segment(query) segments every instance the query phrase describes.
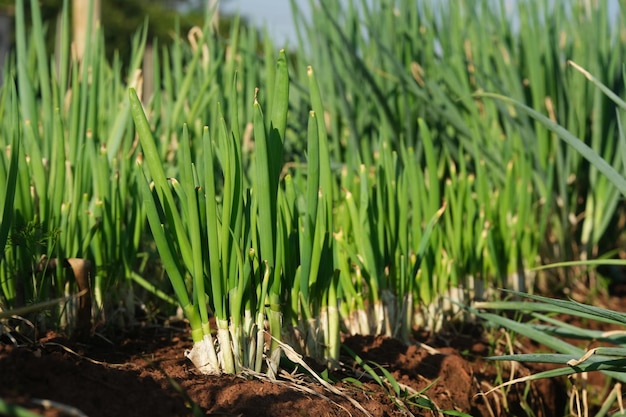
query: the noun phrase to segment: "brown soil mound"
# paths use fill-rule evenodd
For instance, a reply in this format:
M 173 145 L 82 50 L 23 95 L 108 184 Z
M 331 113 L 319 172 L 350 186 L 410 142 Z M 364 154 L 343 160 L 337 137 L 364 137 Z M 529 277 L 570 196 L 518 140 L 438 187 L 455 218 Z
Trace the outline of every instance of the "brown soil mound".
M 117 338 L 112 343 L 96 340 L 89 344 L 75 344 L 58 335 L 50 333 L 36 343 L 21 347 L 0 343 L 0 398 L 49 416 L 70 416 L 72 410 L 63 411 L 62 405 L 71 407 L 91 417 L 106 416 L 191 416 L 195 405 L 197 415 L 220 416 L 363 416 L 348 399 L 330 393 L 312 379 L 300 374 L 278 383 L 252 378 L 230 376 L 210 377 L 198 374 L 184 356 L 184 350 L 191 346 L 187 330 L 161 326 L 138 328 Z M 419 344 L 407 346 L 397 340 L 380 337 L 353 336 L 346 339 L 343 344 L 362 358 L 384 367 L 400 383 L 399 392 L 423 392 L 440 409 L 466 413 L 476 417 L 526 415 L 523 407 L 528 407 L 538 416 L 562 415 L 566 393 L 559 381 L 543 381 L 535 384 L 526 392 L 523 384 L 482 396 L 499 382 L 498 377 L 508 378 L 509 364 L 497 364 L 481 359 L 490 352 L 479 331 L 471 335 L 431 338 L 430 343 L 437 351 L 433 351 Z M 383 387 L 363 373 L 358 372 L 350 357 L 345 357 L 346 368 L 329 376 L 336 381 L 335 386 L 359 403 L 374 416 L 420 415 L 431 416 L 437 414 L 419 406 L 427 404 L 419 397 L 391 396 L 392 387 Z M 35 403 L 39 400 L 49 400 L 55 402 L 45 407 Z M 529 371 L 518 366 L 516 376 Z

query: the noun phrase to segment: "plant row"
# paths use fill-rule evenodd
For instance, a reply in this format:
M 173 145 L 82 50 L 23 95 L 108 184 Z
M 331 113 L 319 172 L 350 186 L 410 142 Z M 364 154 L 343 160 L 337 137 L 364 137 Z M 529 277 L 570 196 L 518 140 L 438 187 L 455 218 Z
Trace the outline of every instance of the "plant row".
M 531 271 L 544 260 L 597 257 L 621 239 L 619 190 L 597 169 L 550 131 L 510 103 L 481 95 L 480 91 L 495 91 L 533 107 L 581 138 L 618 170 L 622 169 L 619 120 L 610 102 L 567 64 L 571 58 L 621 95 L 621 20 L 612 21 L 606 4 L 586 8 L 573 2 L 518 2 L 510 13 L 504 1 L 455 2 L 455 8 L 403 1 L 354 4 L 313 3 L 310 21 L 293 8 L 300 32 L 297 51 L 276 53 L 270 39 L 235 22 L 227 38 L 213 32 L 209 23 L 164 47 L 141 31 L 133 38 L 131 62 L 105 60 L 103 28 L 93 23 L 88 47 L 80 62 L 71 55 L 68 2 L 60 14 L 57 48 L 51 55 L 44 48 L 44 30 L 36 2 L 31 3 L 32 32 L 26 30 L 23 0 L 16 1 L 16 49 L 7 65 L 0 95 L 0 145 L 1 245 L 5 248 L 0 264 L 1 306 L 10 309 L 82 290 L 72 259 L 88 260 L 95 319 L 109 323 L 132 320 L 136 304 L 180 305 L 192 327 L 195 362 L 209 372 L 235 372 L 243 365 L 260 371 L 264 358 L 276 366 L 278 346 L 283 342 L 331 363 L 338 358 L 341 333 L 386 334 L 409 339 L 416 324 L 437 328 L 459 302 L 490 297 L 491 288 L 544 289 L 554 282 Z M 37 319 L 43 327 L 73 325 L 77 309 L 70 304 Z

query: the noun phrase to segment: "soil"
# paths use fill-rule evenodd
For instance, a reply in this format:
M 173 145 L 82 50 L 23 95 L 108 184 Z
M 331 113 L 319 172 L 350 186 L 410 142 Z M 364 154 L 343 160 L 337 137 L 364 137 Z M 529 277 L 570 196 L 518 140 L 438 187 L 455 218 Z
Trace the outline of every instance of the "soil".
M 187 326 L 183 321 L 157 324 L 153 321 L 123 328 L 108 328 L 106 338 L 98 334 L 82 344 L 51 331 L 33 342 L 20 333 L 10 332 L 0 322 L 0 399 L 46 416 L 149 416 L 153 417 L 196 416 L 232 417 L 247 416 L 364 416 L 362 409 L 377 417 L 413 415 L 418 416 L 467 415 L 476 417 L 517 416 L 565 416 L 574 387 L 584 384 L 590 398 L 600 399 L 606 395 L 607 381 L 600 373 L 591 373 L 586 380 L 547 379 L 491 390 L 504 381 L 548 369 L 547 365 L 527 365 L 485 360 L 488 355 L 535 352 L 544 348 L 524 339 L 511 340 L 505 331 L 485 331 L 478 323 L 447 323 L 446 329 L 436 334 L 417 332 L 413 335 L 415 342 L 407 345 L 395 339 L 370 336 L 349 336 L 344 339 L 340 369 L 327 373 L 324 366 L 307 359 L 309 365 L 331 382 L 343 395 L 334 394 L 300 368 L 284 369 L 276 382 L 260 376 L 207 376 L 198 373 L 183 353 L 192 346 Z M 622 311 L 626 308 L 626 284 L 599 297 L 591 297 L 584 288 L 580 297 L 571 292 L 573 297 L 601 307 Z M 380 374 L 387 372 L 399 385 L 380 384 L 364 372 L 363 363 L 368 364 Z M 615 330 L 571 317 L 559 317 L 573 325 L 596 329 Z M 360 365 L 354 362 L 355 354 L 361 359 Z
M 423 392 L 439 409 L 466 413 L 475 417 L 528 415 L 523 409 L 532 410 L 536 416 L 563 416 L 568 388 L 561 380 L 542 380 L 529 386 L 519 384 L 487 394 L 500 380 L 510 378 L 509 364 L 486 361 L 483 357 L 495 351 L 507 349 L 506 336 L 486 336 L 479 327 L 465 325 L 436 335 L 418 334 L 416 343 L 407 346 L 398 340 L 381 337 L 351 336 L 343 344 L 365 361 L 373 361 L 390 373 L 399 384 L 398 395 L 392 396 L 393 386 L 383 387 L 362 373 L 349 355 L 344 358 L 344 368 L 328 375 L 344 396 L 334 395 L 309 376 L 297 370 L 289 374 L 284 373 L 276 383 L 256 377 L 228 376 L 212 377 L 198 374 L 183 354 L 191 345 L 188 330 L 184 327 L 144 325 L 135 327 L 106 340 L 96 337 L 86 343 L 76 343 L 50 332 L 35 343 L 27 343 L 18 347 L 5 336 L 0 346 L 0 398 L 12 404 L 17 404 L 46 416 L 188 416 L 194 415 L 220 416 L 365 416 L 347 397 L 354 399 L 373 416 L 433 416 L 438 414 L 422 407 L 428 405 L 424 398 L 403 396 L 403 392 Z M 538 370 L 518 365 L 513 372 L 516 377 Z M 52 401 L 46 407 L 40 400 Z

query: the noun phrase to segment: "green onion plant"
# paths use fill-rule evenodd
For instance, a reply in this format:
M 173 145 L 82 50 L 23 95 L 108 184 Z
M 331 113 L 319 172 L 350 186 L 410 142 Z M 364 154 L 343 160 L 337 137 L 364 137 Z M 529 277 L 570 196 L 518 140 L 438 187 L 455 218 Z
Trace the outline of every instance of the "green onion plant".
M 606 166 L 624 169 L 622 116 L 614 117 L 614 103 L 567 66 L 569 58 L 596 75 L 620 97 L 623 93 L 621 37 L 624 18 L 612 24 L 606 2 L 516 2 L 512 10 L 504 0 L 416 3 L 406 0 L 371 2 L 312 2 L 310 19 L 293 6 L 299 41 L 297 48 L 277 52 L 271 40 L 235 17 L 229 34 L 217 33 L 209 21 L 181 36 L 175 21 L 172 44 L 148 37 L 145 25 L 133 39 L 130 62 L 105 58 L 103 29 L 93 22 L 88 49 L 80 62 L 71 55 L 69 24 L 58 25 L 57 47 L 52 56 L 46 51 L 39 6 L 31 1 L 32 30 L 27 32 L 24 0 L 16 0 L 16 48 L 9 61 L 0 93 L 0 169 L 1 223 L 0 304 L 4 310 L 76 292 L 78 284 L 62 261 L 75 258 L 92 261 L 91 290 L 97 323 L 130 322 L 137 303 L 150 302 L 169 315 L 178 303 L 191 324 L 195 363 L 207 373 L 276 370 L 284 342 L 331 365 L 337 362 L 342 334 L 387 334 L 410 341 L 416 325 L 436 330 L 449 318 L 463 312 L 455 303 L 495 297 L 494 287 L 533 292 L 554 288 L 566 289 L 571 281 L 565 268 L 556 278 L 534 268 L 547 262 L 608 256 L 623 236 L 617 226 L 623 214 L 620 191 L 606 175 Z M 483 91 L 495 91 L 537 111 L 581 139 L 608 163 L 597 165 L 560 140 L 561 131 L 544 129 L 540 118 L 509 100 L 494 100 Z M 42 326 L 72 327 L 71 305 L 42 318 Z M 65 1 L 59 20 L 69 22 L 69 1 Z
M 473 308 L 484 310 L 521 311 L 529 313 L 533 320 L 523 323 L 489 312 L 477 311 L 477 315 L 493 326 L 501 326 L 521 336 L 528 337 L 557 353 L 514 354 L 494 357 L 490 359 L 548 363 L 563 365 L 555 369 L 512 380 L 504 385 L 543 378 L 554 378 L 565 375 L 584 374 L 591 372 L 602 372 L 613 381 L 614 387 L 604 399 L 587 397 L 587 390 L 583 390 L 576 407 L 588 416 L 591 404 L 599 409 L 597 416 L 614 415 L 624 415 L 624 410 L 621 403 L 620 385 L 626 380 L 624 375 L 626 354 L 622 330 L 598 331 L 581 328 L 567 323 L 553 315 L 569 315 L 614 326 L 618 329 L 624 326 L 626 317 L 623 313 L 579 303 L 572 300 L 560 300 L 523 293 L 514 294 L 537 302 L 519 301 L 493 301 L 474 304 Z M 594 167 L 596 175 L 605 179 L 602 183 L 596 179 L 596 185 L 606 182 L 605 189 L 595 190 L 611 197 L 615 195 L 626 196 L 626 181 L 623 174 L 623 151 L 626 144 L 626 137 L 620 127 L 617 139 L 620 151 L 615 158 L 608 160 L 566 129 L 535 110 L 509 98 L 493 95 L 489 96 L 510 103 L 536 120 L 574 149 Z M 599 80 L 577 64 L 570 62 L 573 67 L 584 75 L 600 91 L 608 96 L 617 106 L 615 110 L 620 126 L 626 103 Z M 579 261 L 553 265 L 562 266 L 586 265 L 592 263 L 584 257 Z M 619 405 L 619 413 L 608 414 L 613 404 Z M 592 348 L 579 347 L 599 341 L 600 346 Z M 587 212 L 593 215 L 594 209 L 587 206 Z M 580 340 L 579 344 L 564 340 Z M 601 259 L 592 264 L 603 264 Z M 624 261 L 614 262 L 623 265 Z
M 3 300 L 6 307 L 11 308 L 73 292 L 77 285 L 61 260 L 76 258 L 94 259 L 96 264 L 93 290 L 99 319 L 103 318 L 106 289 L 115 287 L 118 274 L 128 278 L 134 266 L 143 219 L 139 206 L 126 210 L 132 188 L 128 169 L 129 163 L 123 154 L 132 148 L 132 138 L 123 123 L 124 115 L 111 112 L 102 117 L 97 109 L 111 106 L 121 83 L 119 76 L 114 74 L 121 68 L 113 68 L 104 61 L 102 32 L 94 30 L 90 44 L 94 45 L 80 63 L 70 56 L 68 27 L 69 15 L 67 1 L 61 12 L 59 30 L 60 48 L 53 58 L 45 50 L 43 28 L 38 4 L 31 3 L 32 31 L 27 32 L 24 2 L 19 0 L 16 4 L 16 33 L 15 64 L 5 73 L 2 98 L 3 123 L 3 146 L 16 152 L 10 157 L 17 171 L 15 182 L 15 191 L 7 186 L 6 191 L 14 194 L 4 207 L 13 211 L 6 218 L 11 220 L 2 265 Z M 69 315 L 53 314 L 52 324 L 72 327 L 72 309 L 64 309 Z M 126 136 L 125 149 L 107 150 L 108 141 L 121 143 Z

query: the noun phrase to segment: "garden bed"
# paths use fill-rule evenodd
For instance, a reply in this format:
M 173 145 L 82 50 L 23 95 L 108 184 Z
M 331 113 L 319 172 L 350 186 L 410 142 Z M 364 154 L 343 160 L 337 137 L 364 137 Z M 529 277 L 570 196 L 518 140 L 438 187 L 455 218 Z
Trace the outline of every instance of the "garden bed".
M 0 397 L 50 416 L 71 415 L 60 411 L 58 405 L 47 408 L 33 405 L 33 399 L 45 399 L 76 408 L 91 417 L 104 416 L 192 416 L 189 399 L 202 410 L 202 415 L 219 416 L 363 416 L 347 399 L 332 394 L 305 376 L 296 374 L 291 382 L 283 377 L 280 384 L 261 379 L 229 376 L 213 377 L 198 374 L 184 356 L 184 350 L 191 346 L 187 329 L 161 326 L 143 326 L 117 336 L 110 343 L 98 338 L 87 344 L 73 343 L 58 334 L 50 333 L 31 346 L 17 348 L 10 345 L 0 345 Z M 520 407 L 526 403 L 539 416 L 559 415 L 557 410 L 562 410 L 566 393 L 564 385 L 558 380 L 543 380 L 533 384 L 527 394 L 523 383 L 510 388 L 506 400 L 500 391 L 485 396 L 481 395 L 494 386 L 498 373 L 497 365 L 482 358 L 489 354 L 489 342 L 477 328 L 471 328 L 461 332 L 446 332 L 430 338 L 421 337 L 437 354 L 419 345 L 406 346 L 392 338 L 355 336 L 347 338 L 343 343 L 365 360 L 372 361 L 388 369 L 398 382 L 420 391 L 433 384 L 425 393 L 440 409 L 461 411 L 476 417 L 496 415 L 525 415 Z M 361 375 L 362 385 L 341 381 L 347 377 L 359 377 L 348 364 L 344 371 L 332 376 L 340 381 L 335 386 L 358 402 L 374 416 L 406 415 L 383 387 Z M 434 415 L 431 411 L 409 405 L 409 410 L 415 415 Z M 518 366 L 516 376 L 527 374 L 530 370 Z M 508 377 L 506 365 L 501 367 L 502 377 Z
M 78 343 L 51 331 L 35 343 L 25 342 L 18 348 L 3 334 L 0 345 L 0 398 L 47 416 L 80 415 L 61 410 L 60 405 L 68 406 L 89 416 L 191 416 L 193 403 L 199 408 L 198 416 L 363 416 L 347 398 L 334 395 L 311 378 L 298 371 L 288 377 L 283 373 L 278 383 L 257 377 L 231 376 L 216 377 L 199 374 L 184 356 L 185 349 L 191 348 L 189 329 L 183 322 L 157 324 L 141 324 L 125 329 L 106 330 L 107 340 L 97 335 L 87 343 Z M 414 333 L 416 342 L 408 346 L 395 339 L 369 336 L 351 336 L 344 339 L 342 344 L 366 362 L 384 367 L 398 383 L 425 394 L 443 412 L 453 410 L 473 416 L 527 416 L 529 410 L 536 416 L 563 416 L 572 390 L 571 382 L 558 378 L 539 380 L 528 385 L 521 383 L 487 394 L 490 389 L 511 377 L 511 363 L 486 361 L 485 356 L 507 353 L 511 343 L 517 353 L 539 351 L 545 348 L 526 339 L 508 339 L 505 333 L 468 323 L 454 323 L 436 335 L 420 332 Z M 354 399 L 374 416 L 398 416 L 402 415 L 433 416 L 433 411 L 419 407 L 404 398 L 408 412 L 397 403 L 401 398 L 390 396 L 391 388 L 385 388 L 358 371 L 360 367 L 346 354 L 342 356 L 344 368 L 330 376 L 342 393 Z M 626 301 L 625 288 L 612 286 L 612 296 L 594 297 L 594 304 L 623 312 Z M 601 392 L 607 387 L 606 377 L 598 373 L 589 373 L 587 381 L 589 398 L 602 398 Z M 516 365 L 512 375 L 518 377 L 545 370 L 549 364 Z M 570 324 L 596 330 L 616 330 L 611 326 L 562 317 Z M 46 407 L 36 404 L 36 400 L 49 400 L 60 404 Z M 321 375 L 325 367 L 307 361 Z M 577 298 L 591 299 L 589 294 L 578 294 Z
M 608 280 L 623 282 L 626 206 L 624 109 L 623 38 L 626 8 L 555 0 L 549 7 L 522 1 L 509 11 L 494 8 L 493 1 L 439 2 L 361 2 L 361 9 L 331 1 L 315 2 L 310 19 L 294 9 L 300 39 L 295 49 L 281 49 L 236 17 L 226 32 L 212 30 L 213 23 L 182 33 L 178 24 L 171 44 L 155 42 L 145 26 L 133 38 L 128 58 L 106 56 L 106 28 L 88 34 L 89 51 L 77 61 L 72 40 L 69 1 L 58 12 L 56 29 L 43 19 L 38 0 L 15 1 L 15 44 L 0 92 L 0 178 L 0 413 L 11 413 L 4 401 L 49 415 L 129 416 L 352 415 L 557 416 L 599 411 L 601 417 L 621 405 L 626 339 L 613 330 L 626 327 L 626 315 L 511 291 L 501 303 L 493 289 L 519 289 L 550 296 L 567 295 L 600 307 L 623 310 L 623 299 L 592 298 L 588 291 L 603 291 L 606 281 L 571 259 L 611 263 L 601 274 Z M 307 362 L 318 374 L 283 359 L 277 381 L 273 374 L 281 355 L 263 355 L 290 341 L 316 360 L 338 365 L 331 373 L 311 359 Z M 475 299 L 487 300 L 470 312 L 484 322 L 447 323 L 438 334 L 413 332 L 420 325 L 438 329 L 448 311 Z M 499 385 L 547 369 L 548 365 L 511 364 L 508 359 L 565 366 L 547 373 L 553 377 L 528 384 Z M 181 311 L 186 321 L 142 321 L 132 314 L 135 302 L 165 316 Z M 28 336 L 29 327 L 8 333 L 16 316 L 30 313 L 40 336 Z M 613 384 L 597 372 L 564 380 L 563 374 L 600 369 L 618 382 Z M 198 371 L 236 373 L 238 368 L 255 369 L 232 376 L 208 377 Z M 345 334 L 396 334 L 404 341 L 371 336 Z M 616 348 L 588 352 L 599 340 Z M 196 368 L 184 353 L 193 346 Z M 58 333 L 66 328 L 81 344 Z M 593 327 L 594 319 L 614 327 Z

